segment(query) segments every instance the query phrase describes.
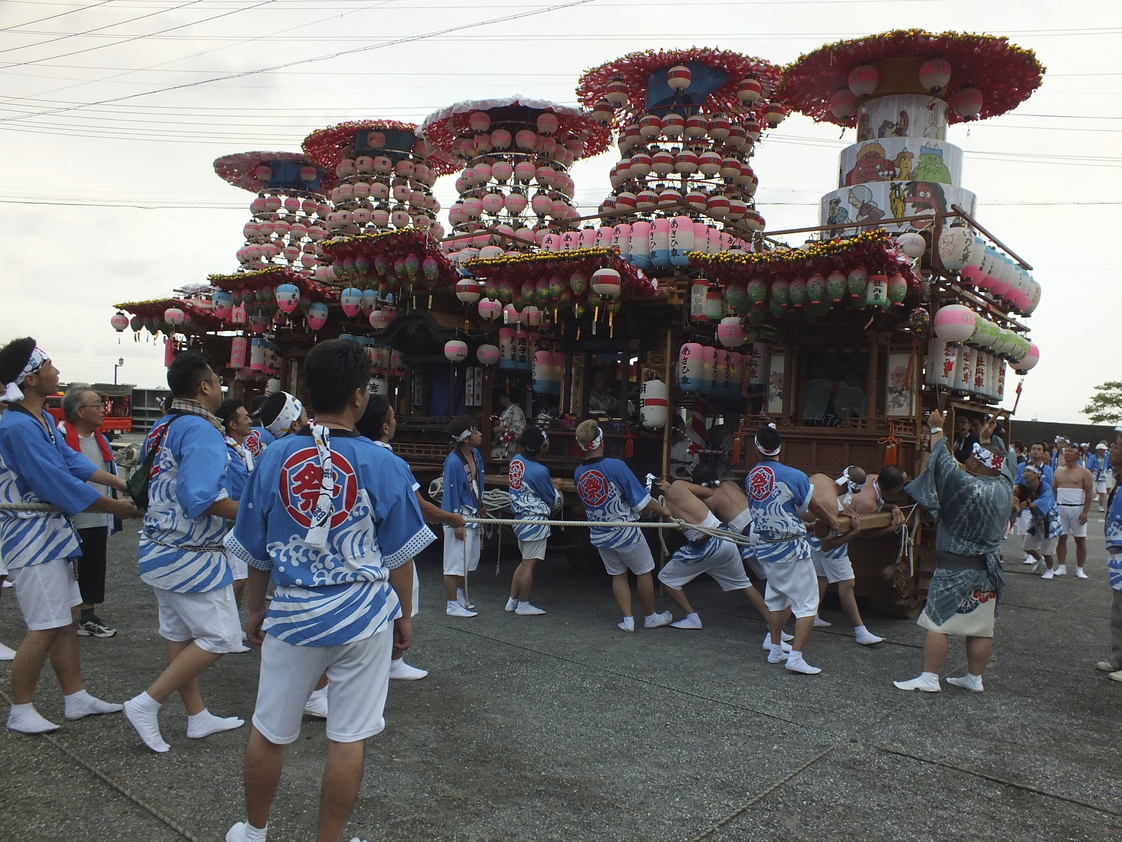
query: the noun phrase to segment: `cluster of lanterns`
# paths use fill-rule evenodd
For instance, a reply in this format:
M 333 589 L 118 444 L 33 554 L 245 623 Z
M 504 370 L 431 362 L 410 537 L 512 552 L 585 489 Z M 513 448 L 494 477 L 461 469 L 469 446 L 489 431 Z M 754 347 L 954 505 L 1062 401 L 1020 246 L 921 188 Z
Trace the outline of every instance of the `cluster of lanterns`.
M 317 194 L 298 195 L 262 194 L 254 198 L 250 206 L 251 217 L 242 228 L 246 242 L 236 253 L 240 266 L 247 270 L 261 269 L 271 265 L 285 265 L 294 270 L 308 275 L 318 265 L 321 254 L 319 243 L 328 236 L 327 221 L 331 213 L 331 206 Z M 260 165 L 258 171 L 270 169 L 267 165 Z
M 707 397 L 735 400 L 744 396 L 748 387 L 765 385 L 769 348 L 765 343 L 753 342 L 742 352 L 691 342 L 680 346 L 676 369 L 677 384 L 683 392 Z
M 450 248 L 490 246 L 513 254 L 531 250 L 552 229 L 569 227 L 580 214 L 573 202 L 575 186 L 568 169 L 585 154 L 592 123 L 585 118 L 566 116 L 564 126 L 553 109 L 497 106 L 491 109 L 474 111 L 467 115 L 466 126 L 458 115 L 444 119 L 451 133 L 445 142 L 465 166 L 455 184 L 459 197 L 447 212 L 453 232 L 468 235 L 454 242 Z M 491 236 L 490 229 L 507 236 Z
M 850 71 L 847 78 L 847 86 L 836 91 L 830 98 L 828 103 L 831 113 L 840 120 L 847 120 L 855 114 L 861 104 L 876 93 L 880 84 L 880 73 L 874 65 L 859 65 Z M 951 79 L 953 69 L 949 62 L 940 58 L 926 60 L 919 68 L 918 76 L 921 86 L 936 96 L 941 95 Z M 976 88 L 969 86 L 958 89 L 950 98 L 948 104 L 962 120 L 973 120 L 980 114 L 983 104 L 983 94 Z
M 966 227 L 944 228 L 938 241 L 938 252 L 944 267 L 951 272 L 959 273 L 961 280 L 985 292 L 992 298 L 1012 312 L 1024 315 L 1031 315 L 1039 304 L 1041 296 L 1041 286 L 1030 274 L 1019 266 L 1017 262 L 988 245 Z
M 440 261 L 420 248 L 392 257 L 383 250 L 374 250 L 373 256 L 361 249 L 348 248 L 346 252 L 332 255 L 334 262 L 320 267 L 316 278 L 327 282 L 349 284 L 342 292 L 344 313 L 349 316 L 355 315 L 359 309 L 349 307 L 345 299 L 356 294 L 363 299 L 360 306 L 370 308 L 380 300 L 394 296 L 409 295 L 419 291 L 432 291 L 440 276 Z
M 769 281 L 756 278 L 743 285 L 734 283 L 724 288 L 706 278 L 697 278 L 691 283 L 690 318 L 693 323 L 718 322 L 730 315 L 743 317 L 750 325 L 763 324 L 769 317 L 780 318 L 791 311 L 799 311 L 811 322 L 840 304 L 847 304 L 857 310 L 882 311 L 902 306 L 910 290 L 908 280 L 901 274 L 870 273 L 862 267 L 856 267 L 846 274 L 836 271 L 826 275 L 812 274 L 805 277 L 781 278 Z
M 431 190 L 440 174 L 425 161 L 434 151 L 428 142 L 419 138 L 409 138 L 410 149 L 396 150 L 387 148 L 387 133 L 376 129 L 368 131 L 363 130 L 365 142 L 360 148 L 369 153 L 340 159 L 334 170 L 340 182 L 329 192 L 333 208 L 326 218 L 327 229 L 332 236 L 354 236 L 410 227 L 426 230 L 431 229 L 434 236 L 440 239 L 444 234 L 443 227 L 435 218 L 442 207 Z
M 261 337 L 248 338 L 240 335 L 232 340 L 229 367 L 238 373 L 239 377 L 251 377 L 255 376 L 264 378 L 280 375 L 282 359 L 279 347 L 276 343 Z
M 1002 328 L 964 305 L 952 304 L 940 307 L 934 318 L 934 333 L 938 340 L 953 345 L 963 345 L 986 350 L 1011 363 L 1017 370 L 1026 371 L 1034 367 L 1040 357 L 1035 345 L 1016 332 Z

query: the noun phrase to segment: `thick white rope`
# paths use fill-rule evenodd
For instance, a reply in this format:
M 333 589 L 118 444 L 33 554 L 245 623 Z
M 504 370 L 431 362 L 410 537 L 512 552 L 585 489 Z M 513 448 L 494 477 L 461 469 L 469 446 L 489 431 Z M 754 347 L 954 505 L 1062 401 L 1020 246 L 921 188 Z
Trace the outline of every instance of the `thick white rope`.
M 739 545 L 749 545 L 754 542 L 749 537 L 737 532 L 690 523 L 678 518 L 673 518 L 667 521 L 610 521 L 606 522 L 582 520 L 553 520 L 504 518 L 481 518 L 464 516 L 464 520 L 469 523 L 508 525 L 535 524 L 562 527 L 667 529 L 682 530 L 689 529 Z
M 62 513 L 63 510 L 52 504 L 46 503 L 0 503 L 0 512 L 8 511 L 21 512 L 36 512 L 49 514 Z

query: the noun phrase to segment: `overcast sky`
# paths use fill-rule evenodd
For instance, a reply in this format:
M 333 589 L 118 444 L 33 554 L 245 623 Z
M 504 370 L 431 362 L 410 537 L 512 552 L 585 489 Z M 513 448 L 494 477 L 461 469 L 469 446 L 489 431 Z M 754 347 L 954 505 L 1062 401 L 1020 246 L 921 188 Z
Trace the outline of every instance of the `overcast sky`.
M 713 46 L 785 64 L 827 42 L 907 26 L 1003 35 L 1035 52 L 1048 70 L 1043 86 L 1021 107 L 997 119 L 949 129 L 948 140 L 966 149 L 963 185 L 978 195 L 978 220 L 1032 265 L 1043 288 L 1042 304 L 1029 322 L 1042 359 L 1027 379 L 1017 417 L 1076 422 L 1094 385 L 1119 376 L 1117 306 L 1106 294 L 1119 280 L 1117 248 L 1122 197 L 1122 3 L 925 0 L 781 0 L 725 2 L 642 0 L 489 4 L 444 0 L 114 0 L 107 2 L 4 0 L 0 4 L 0 134 L 6 167 L 0 190 L 0 220 L 6 241 L 0 340 L 33 334 L 69 380 L 112 381 L 113 364 L 122 356 L 121 381 L 149 387 L 163 385 L 162 351 L 124 332 L 120 342 L 109 324 L 113 302 L 163 297 L 175 287 L 234 269 L 251 196 L 213 175 L 213 158 L 245 150 L 297 150 L 306 133 L 350 118 L 413 120 L 459 100 L 521 93 L 575 106 L 576 81 L 586 69 L 639 49 Z M 770 230 L 817 224 L 817 198 L 835 187 L 838 152 L 853 141 L 853 132 L 793 115 L 757 147 L 758 204 Z M 607 172 L 619 156 L 615 148 L 574 168 L 578 202 L 595 207 L 609 190 Z M 443 206 L 451 204 L 452 177 L 436 185 Z

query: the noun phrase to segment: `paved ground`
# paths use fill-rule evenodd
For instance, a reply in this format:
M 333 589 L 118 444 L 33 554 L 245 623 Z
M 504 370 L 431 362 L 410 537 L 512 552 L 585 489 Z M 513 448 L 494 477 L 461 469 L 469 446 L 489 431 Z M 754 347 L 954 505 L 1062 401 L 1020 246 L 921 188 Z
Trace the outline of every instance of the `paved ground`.
M 800 677 L 766 664 L 760 644 L 766 629 L 739 595 L 724 595 L 709 581 L 690 589 L 706 627 L 697 633 L 663 629 L 621 634 L 607 580 L 556 557 L 539 575 L 536 601 L 551 612 L 537 619 L 503 613 L 511 561 L 496 579 L 492 552 L 472 581 L 479 618 L 455 621 L 440 610 L 438 557 L 422 558 L 423 605 L 410 661 L 432 671 L 424 682 L 393 684 L 387 711 L 388 729 L 368 745 L 366 778 L 348 833 L 375 840 L 754 840 L 1118 840 L 1122 834 L 1122 770 L 1118 761 L 1122 688 L 1092 666 L 1107 651 L 1109 599 L 1101 538 L 1093 538 L 1088 580 L 1032 578 L 1010 548 L 1007 599 L 998 621 L 995 656 L 980 697 L 948 686 L 941 695 L 900 693 L 890 681 L 919 674 L 921 631 L 911 621 L 870 616 L 867 624 L 890 641 L 870 650 L 854 644 L 834 603 L 823 612 L 836 626 L 813 636 L 807 659 L 825 669 L 819 677 Z M 161 714 L 170 754 L 151 755 L 120 715 L 68 724 L 49 738 L 0 733 L 0 840 L 220 840 L 230 823 L 243 817 L 241 765 L 248 728 L 196 742 L 185 739 L 185 714 L 174 698 Z M 92 692 L 118 702 L 139 691 L 159 672 L 161 657 L 152 595 L 135 576 L 135 535 L 112 538 L 110 601 L 101 614 L 121 631 L 111 640 L 81 639 L 85 676 Z M 306 719 L 302 738 L 289 749 L 269 839 L 313 839 L 318 783 L 325 750 L 324 723 Z M 255 695 L 257 654 L 224 657 L 204 678 L 203 692 L 215 713 L 250 716 Z M 10 593 L 0 604 L 0 640 L 17 644 L 23 631 Z M 43 714 L 60 721 L 61 698 L 48 669 L 35 698 Z M 962 673 L 964 654 L 956 645 L 947 669 Z M 1091 531 L 1102 536 L 1098 514 Z

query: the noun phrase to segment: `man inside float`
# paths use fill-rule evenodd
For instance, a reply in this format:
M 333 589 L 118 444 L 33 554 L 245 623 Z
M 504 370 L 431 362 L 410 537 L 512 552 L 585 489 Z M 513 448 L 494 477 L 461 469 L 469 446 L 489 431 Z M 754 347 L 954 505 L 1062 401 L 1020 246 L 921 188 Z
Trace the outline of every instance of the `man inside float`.
M 820 538 L 812 534 L 808 538 L 813 550 L 813 560 L 818 581 L 820 605 L 829 584 L 836 584 L 840 603 L 847 618 L 853 627 L 856 642 L 862 645 L 872 645 L 883 642 L 883 638 L 869 632 L 865 626 L 855 596 L 855 576 L 848 554 L 848 544 L 861 532 L 860 517 L 852 508 L 854 496 L 868 483 L 864 469 L 851 464 L 836 480 L 822 473 L 812 475 L 810 479 L 816 499 L 825 507 L 836 506 L 838 512 L 849 512 L 850 529 L 843 534 Z M 827 627 L 831 625 L 815 614 L 815 627 Z
M 751 551 L 748 545 L 740 545 L 702 533 L 686 530 L 687 544 L 675 553 L 660 572 L 659 579 L 672 599 L 686 614 L 685 618 L 671 624 L 674 628 L 701 629 L 701 621 L 683 592 L 684 585 L 703 573 L 707 573 L 718 582 L 723 590 L 741 590 L 755 610 L 770 628 L 771 617 L 762 595 L 750 582 L 744 572 L 743 549 Z M 666 496 L 666 504 L 672 515 L 688 523 L 745 533 L 750 517 L 747 499 L 737 479 L 733 476 L 721 479 L 717 463 L 707 462 L 698 465 L 693 472 L 692 481 L 679 480 L 672 483 L 660 480 L 657 484 Z M 764 651 L 771 651 L 770 629 L 763 642 Z M 784 633 L 783 640 L 790 640 L 791 636 Z M 784 644 L 785 652 L 791 648 Z

